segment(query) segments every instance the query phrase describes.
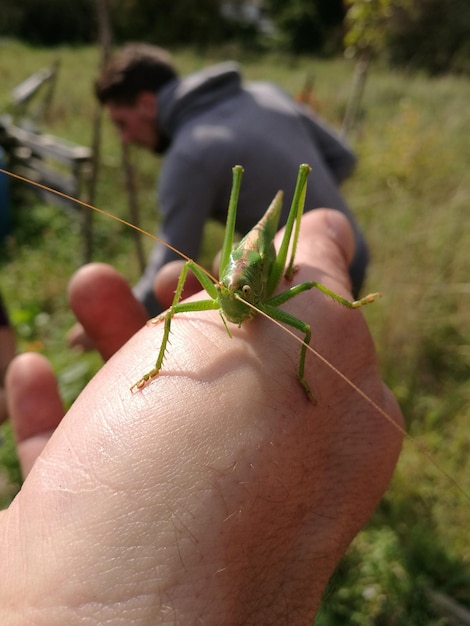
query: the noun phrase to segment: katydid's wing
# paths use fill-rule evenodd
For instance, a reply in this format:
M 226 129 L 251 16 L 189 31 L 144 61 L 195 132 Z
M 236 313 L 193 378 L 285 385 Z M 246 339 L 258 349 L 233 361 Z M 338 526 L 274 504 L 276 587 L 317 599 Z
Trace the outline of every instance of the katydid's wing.
M 262 256 L 269 255 L 273 244 L 273 240 L 278 228 L 282 206 L 283 192 L 279 191 L 274 198 L 264 215 L 259 221 L 243 238 L 240 242 L 237 247 L 247 250 L 257 251 Z

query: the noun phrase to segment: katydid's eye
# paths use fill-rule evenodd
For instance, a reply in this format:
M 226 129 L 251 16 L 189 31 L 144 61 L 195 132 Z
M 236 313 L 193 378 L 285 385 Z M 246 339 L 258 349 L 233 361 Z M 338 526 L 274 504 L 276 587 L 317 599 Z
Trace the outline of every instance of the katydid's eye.
M 243 285 L 242 288 L 242 292 L 244 296 L 249 296 L 251 293 L 251 287 L 248 285 Z

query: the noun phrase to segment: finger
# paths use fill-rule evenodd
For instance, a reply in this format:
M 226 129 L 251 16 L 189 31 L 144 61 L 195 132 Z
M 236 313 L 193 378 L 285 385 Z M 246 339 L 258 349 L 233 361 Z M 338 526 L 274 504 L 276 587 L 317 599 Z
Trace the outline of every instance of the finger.
M 180 273 L 185 262 L 177 260 L 166 264 L 158 273 L 154 282 L 154 292 L 158 300 L 165 309 L 171 306 Z M 200 291 L 201 285 L 195 275 L 190 271 L 188 271 L 182 297 L 186 298 Z
M 70 303 L 78 320 L 105 360 L 109 359 L 145 322 L 148 316 L 142 304 L 137 301 L 125 279 L 110 266 L 98 263 L 94 263 L 82 267 L 73 277 L 69 285 L 69 297 Z
M 16 439 L 19 457 L 24 477 L 28 474 L 35 461 L 64 415 L 64 408 L 59 393 L 56 380 L 50 364 L 43 356 L 36 353 L 27 353 L 16 357 L 10 366 L 6 379 L 6 384 L 9 412 Z

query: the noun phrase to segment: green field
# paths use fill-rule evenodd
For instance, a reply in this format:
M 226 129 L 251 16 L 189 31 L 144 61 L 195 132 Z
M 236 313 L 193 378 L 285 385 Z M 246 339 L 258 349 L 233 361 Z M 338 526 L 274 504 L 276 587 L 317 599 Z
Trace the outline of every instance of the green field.
M 470 82 L 456 77 L 432 78 L 393 72 L 379 65 L 371 69 L 358 125 L 350 139 L 359 157 L 358 169 L 343 190 L 366 234 L 373 256 L 366 290 L 383 292 L 384 298 L 365 311 L 378 350 L 384 378 L 400 401 L 412 440 L 407 440 L 393 481 L 374 518 L 355 541 L 333 579 L 317 623 L 321 626 L 341 624 L 407 626 L 446 624 L 441 610 L 434 611 L 436 590 L 470 608 L 470 496 L 470 480 L 470 279 L 470 230 L 467 224 L 470 200 L 470 107 Z M 66 348 L 64 336 L 74 321 L 66 302 L 67 279 L 82 262 L 81 214 L 40 204 L 27 186 L 12 185 L 13 233 L 1 247 L 0 289 L 17 329 L 19 350 L 40 350 L 53 360 L 65 397 L 69 403 L 100 363 L 95 355 L 78 355 Z M 89 146 L 94 108 L 90 85 L 99 63 L 96 50 L 89 48 L 32 49 L 14 42 L 2 42 L 0 60 L 0 112 L 8 110 L 10 89 L 32 73 L 60 58 L 60 71 L 46 131 Z M 173 52 L 182 74 L 228 57 L 240 59 L 247 78 L 273 80 L 294 94 L 300 91 L 309 72 L 314 76 L 319 113 L 335 126 L 340 126 L 352 84 L 353 64 L 344 60 L 292 59 L 273 57 L 245 57 L 233 48 L 198 56 L 186 50 Z M 94 220 L 94 259 L 113 263 L 132 282 L 140 275 L 130 231 L 109 219 L 98 216 Z M 104 124 L 103 153 L 96 204 L 124 218 L 129 218 L 118 143 L 112 128 Z M 142 226 L 152 232 L 155 227 L 155 179 L 160 164 L 154 157 L 135 150 L 132 155 L 136 166 Z M 0 430 L 5 441 L 0 450 L 0 500 L 5 506 L 18 488 L 19 478 L 8 423 Z M 204 258 L 209 259 L 217 245 L 220 228 L 209 226 Z M 420 450 L 425 447 L 440 467 L 436 467 Z M 149 251 L 151 241 L 143 242 Z

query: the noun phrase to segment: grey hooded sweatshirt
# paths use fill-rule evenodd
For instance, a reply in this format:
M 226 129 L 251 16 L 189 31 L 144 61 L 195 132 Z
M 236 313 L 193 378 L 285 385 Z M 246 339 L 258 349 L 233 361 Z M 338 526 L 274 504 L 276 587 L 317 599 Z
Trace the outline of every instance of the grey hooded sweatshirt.
M 350 270 L 354 293 L 358 293 L 364 279 L 368 258 L 366 244 L 353 216 L 338 189 L 339 184 L 350 174 L 355 164 L 355 157 L 348 147 L 325 125 L 276 86 L 263 82 L 243 83 L 239 69 L 235 63 L 227 62 L 166 83 L 157 93 L 158 125 L 165 156 L 158 185 L 159 205 L 162 219 L 159 236 L 191 258 L 197 259 L 205 223 L 210 217 L 225 224 L 232 180 L 232 166 L 242 164 L 244 170 L 237 215 L 237 231 L 243 235 L 253 227 L 262 216 L 279 188 L 285 192 L 280 226 L 286 222 L 300 163 L 308 163 L 312 168 L 307 189 L 305 211 L 325 207 L 339 210 L 347 216 L 355 231 L 356 251 Z M 180 257 L 158 242 L 152 252 L 144 274 L 134 289 L 135 294 L 145 305 L 150 315 L 155 315 L 162 310 L 152 291 L 154 275 L 165 264 Z

